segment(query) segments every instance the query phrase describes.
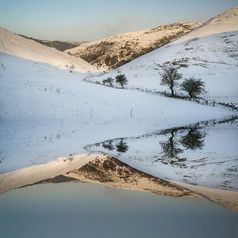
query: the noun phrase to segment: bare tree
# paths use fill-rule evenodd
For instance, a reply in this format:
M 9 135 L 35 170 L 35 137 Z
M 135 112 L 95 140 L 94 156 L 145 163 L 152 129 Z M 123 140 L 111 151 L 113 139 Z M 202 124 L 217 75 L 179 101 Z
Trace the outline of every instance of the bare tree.
M 182 77 L 182 74 L 178 73 L 177 69 L 171 66 L 170 66 L 163 69 L 163 73 L 161 75 L 161 85 L 165 85 L 168 86 L 171 91 L 171 96 L 173 97 L 175 95 L 174 90 L 178 85 L 178 79 L 179 81 Z

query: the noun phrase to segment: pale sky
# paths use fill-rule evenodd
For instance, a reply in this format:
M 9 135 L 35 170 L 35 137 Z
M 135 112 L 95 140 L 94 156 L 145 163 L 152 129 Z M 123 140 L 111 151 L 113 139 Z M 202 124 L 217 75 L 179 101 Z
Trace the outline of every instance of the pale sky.
M 238 5 L 237 0 L 201 0 L 197 1 L 189 0 L 99 0 L 7 0 L 0 0 L 0 26 L 1 26 L 15 33 L 19 33 L 24 35 L 47 40 L 92 41 L 101 39 L 116 34 L 147 29 L 161 25 L 184 21 L 191 22 L 204 22 L 217 15 L 229 9 Z

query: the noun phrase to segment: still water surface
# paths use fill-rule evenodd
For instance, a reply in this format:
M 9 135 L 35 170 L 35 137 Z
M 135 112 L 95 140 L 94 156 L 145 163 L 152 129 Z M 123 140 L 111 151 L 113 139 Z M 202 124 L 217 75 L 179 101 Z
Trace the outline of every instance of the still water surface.
M 8 238 L 49 237 L 53 238 L 68 237 L 85 237 L 89 238 L 96 237 L 111 237 L 115 238 L 120 237 L 165 237 L 222 238 L 234 238 L 238 237 L 238 214 L 229 211 L 203 198 L 195 199 L 179 199 L 142 192 L 125 190 L 107 187 L 106 186 L 87 183 L 64 183 L 60 184 L 45 184 L 22 188 L 0 195 L 0 229 L 1 237 Z
M 238 191 L 238 124 L 238 118 L 235 120 L 202 122 L 188 126 L 168 129 L 136 137 L 117 138 L 90 145 L 85 147 L 88 151 L 96 153 L 103 153 L 108 154 L 133 167 L 142 171 L 163 179 L 177 181 L 190 184 L 204 186 L 219 189 L 233 190 Z

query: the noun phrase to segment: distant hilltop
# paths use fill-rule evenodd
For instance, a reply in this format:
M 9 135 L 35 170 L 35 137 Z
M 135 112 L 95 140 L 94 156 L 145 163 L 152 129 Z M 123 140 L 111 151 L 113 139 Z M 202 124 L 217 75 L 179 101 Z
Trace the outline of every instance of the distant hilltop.
M 52 41 L 46 40 L 34 39 L 36 38 L 26 36 L 21 34 L 17 34 L 27 39 L 30 39 L 35 41 L 46 46 L 55 48 L 56 49 L 60 51 L 64 51 L 68 49 L 74 48 L 78 46 L 79 46 L 84 43 L 88 43 L 88 41 L 77 42 L 65 41 L 60 41 L 56 40 Z
M 162 26 L 160 26 L 142 31 L 132 32 L 113 36 L 97 41 L 83 44 L 75 48 L 70 49 L 65 52 L 76 57 L 79 57 L 101 70 L 110 70 L 118 67 L 138 57 L 156 49 L 166 44 L 198 27 L 202 25 L 201 23 L 191 23 L 182 22 Z

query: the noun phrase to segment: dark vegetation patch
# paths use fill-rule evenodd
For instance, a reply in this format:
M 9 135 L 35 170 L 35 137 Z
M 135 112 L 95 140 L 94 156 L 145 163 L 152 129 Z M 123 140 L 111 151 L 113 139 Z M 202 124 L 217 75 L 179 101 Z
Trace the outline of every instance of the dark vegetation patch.
M 64 51 L 68 49 L 74 48 L 84 43 L 87 43 L 85 42 L 76 42 L 78 43 L 72 42 L 59 41 L 55 40 L 56 41 L 50 41 L 37 39 L 30 37 L 29 37 L 19 34 L 21 36 L 27 39 L 30 39 L 35 41 L 39 43 L 48 47 L 52 47 L 60 51 Z
M 143 178 L 167 187 L 171 188 L 175 188 L 180 191 L 183 191 L 183 188 L 177 186 L 166 181 L 162 179 L 157 178 L 149 174 L 145 173 L 133 168 L 125 163 L 122 162 L 112 157 L 108 157 L 108 159 L 102 161 L 99 159 L 95 159 L 95 160 L 88 163 L 82 167 L 77 170 L 77 173 L 82 174 L 88 179 L 91 179 L 96 180 L 102 183 L 111 182 L 117 182 L 120 180 L 130 183 L 137 183 L 137 179 L 139 179 Z
M 39 181 L 35 183 L 24 186 L 21 187 L 25 187 L 39 184 L 54 183 L 60 183 L 67 182 L 78 181 L 77 179 L 62 175 L 60 175 L 53 178 L 50 178 Z

